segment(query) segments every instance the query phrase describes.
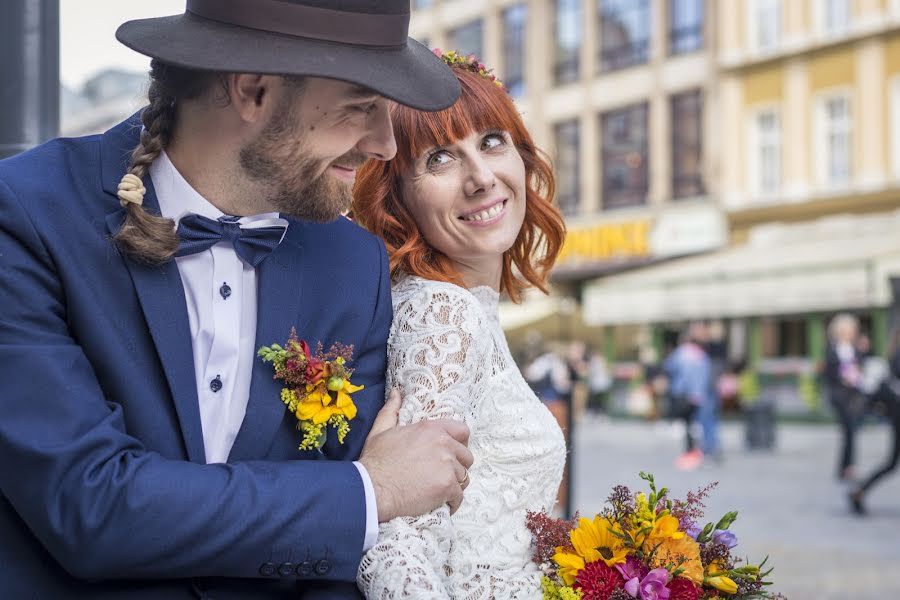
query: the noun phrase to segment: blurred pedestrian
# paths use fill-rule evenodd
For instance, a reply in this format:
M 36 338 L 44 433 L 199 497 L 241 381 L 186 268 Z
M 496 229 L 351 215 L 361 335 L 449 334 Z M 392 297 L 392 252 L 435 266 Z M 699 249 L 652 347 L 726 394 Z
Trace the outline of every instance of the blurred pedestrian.
M 604 356 L 600 353 L 595 351 L 589 346 L 585 349 L 588 355 L 587 368 L 588 406 L 591 408 L 596 408 L 601 412 L 606 412 L 607 408 L 607 400 L 609 392 L 612 386 L 612 380 L 607 362 Z
M 827 395 L 841 427 L 842 443 L 837 472 L 837 478 L 848 481 L 853 479 L 855 473 L 854 460 L 854 442 L 855 432 L 861 411 L 862 400 L 858 390 L 861 374 L 860 354 L 856 346 L 859 334 L 859 322 L 852 314 L 840 313 L 833 318 L 828 327 L 828 346 L 826 351 L 824 375 Z
M 683 421 L 685 426 L 685 452 L 676 459 L 676 467 L 683 470 L 691 470 L 696 468 L 703 462 L 703 453 L 697 443 L 694 433 L 695 421 L 701 408 L 710 401 L 710 361 L 702 345 L 705 339 L 705 333 L 702 323 L 693 323 L 683 335 L 678 346 L 665 361 L 664 368 L 670 379 L 670 396 L 675 415 Z
M 704 346 L 710 362 L 709 394 L 705 402 L 701 406 L 697 416 L 703 430 L 703 450 L 706 455 L 714 457 L 718 461 L 722 460 L 722 451 L 719 432 L 719 425 L 721 408 L 720 381 L 726 375 L 727 353 L 727 344 L 724 325 L 720 320 L 710 322 L 706 330 L 706 342 Z
M 571 433 L 568 426 L 568 412 L 571 408 L 571 393 L 573 386 L 568 364 L 551 345 L 547 344 L 542 352 L 523 369 L 523 375 L 526 381 L 538 397 L 550 411 L 563 431 L 567 446 L 571 452 L 570 437 Z M 569 474 L 568 460 L 558 492 L 556 507 L 566 507 Z
M 891 450 L 885 463 L 864 479 L 862 483 L 849 494 L 851 508 L 857 515 L 864 515 L 866 511 L 863 501 L 865 496 L 875 483 L 897 468 L 900 457 L 900 331 L 896 331 L 893 337 L 889 363 L 880 369 L 884 372 L 883 377 L 874 376 L 878 380 L 871 385 L 872 390 L 869 395 L 870 403 L 876 407 L 885 415 L 893 437 Z M 872 370 L 869 365 L 878 366 L 880 359 L 870 359 L 865 364 L 863 380 L 872 379 L 868 372 Z

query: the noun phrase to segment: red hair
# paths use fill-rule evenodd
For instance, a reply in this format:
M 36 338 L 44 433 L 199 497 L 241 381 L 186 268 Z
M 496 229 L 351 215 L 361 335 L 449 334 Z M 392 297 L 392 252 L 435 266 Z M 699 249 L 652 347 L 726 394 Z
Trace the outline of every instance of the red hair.
M 515 302 L 519 302 L 524 289 L 533 285 L 547 293 L 547 279 L 565 238 L 565 227 L 561 214 L 553 204 L 555 181 L 550 163 L 536 147 L 509 95 L 489 79 L 466 70 L 451 68 L 461 84 L 461 96 L 454 105 L 440 112 L 426 113 L 397 104 L 390 109 L 398 151 L 391 161 L 370 160 L 359 169 L 354 189 L 352 211 L 354 219 L 384 240 L 389 255 L 392 277 L 402 271 L 428 279 L 463 285 L 461 278 L 448 257 L 427 244 L 401 199 L 401 177 L 421 154 L 433 147 L 451 144 L 471 134 L 497 128 L 509 133 L 524 163 L 526 180 L 526 204 L 523 225 L 512 247 L 504 253 L 500 288 Z

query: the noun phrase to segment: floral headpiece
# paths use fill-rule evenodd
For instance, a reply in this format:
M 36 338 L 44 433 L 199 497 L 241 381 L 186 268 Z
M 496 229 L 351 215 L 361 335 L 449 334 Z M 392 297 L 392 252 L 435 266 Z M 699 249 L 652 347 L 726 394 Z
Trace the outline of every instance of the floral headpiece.
M 474 54 L 464 56 L 455 51 L 442 52 L 439 48 L 434 48 L 433 53 L 444 61 L 448 66 L 460 68 L 471 72 L 490 80 L 502 89 L 505 89 L 504 85 L 493 73 L 493 69 L 489 69 L 482 63 L 477 58 Z

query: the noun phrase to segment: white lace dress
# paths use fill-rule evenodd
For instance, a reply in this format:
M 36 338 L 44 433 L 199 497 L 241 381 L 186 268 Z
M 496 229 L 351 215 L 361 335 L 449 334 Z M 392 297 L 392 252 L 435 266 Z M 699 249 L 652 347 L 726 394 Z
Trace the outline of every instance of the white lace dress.
M 450 284 L 406 276 L 393 287 L 394 319 L 388 344 L 387 388 L 398 387 L 404 394 L 399 423 L 408 424 L 426 419 L 449 418 L 465 420 L 471 431 L 469 447 L 475 458 L 462 506 L 452 517 L 445 506 L 419 518 L 398 518 L 381 525 L 377 544 L 364 556 L 356 579 L 367 598 L 380 600 L 390 598 L 492 600 L 540 598 L 540 573 L 531 559 L 531 536 L 525 525 L 526 510 L 549 510 L 554 503 L 565 461 L 564 437 L 553 416 L 531 391 L 512 359 L 498 320 L 498 294 L 488 286 L 469 290 Z

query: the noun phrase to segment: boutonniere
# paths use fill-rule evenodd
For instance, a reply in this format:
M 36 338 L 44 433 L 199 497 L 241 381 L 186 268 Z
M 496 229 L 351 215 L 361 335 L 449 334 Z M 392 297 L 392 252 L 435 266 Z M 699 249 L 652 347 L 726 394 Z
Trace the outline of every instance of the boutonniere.
M 285 347 L 276 344 L 259 348 L 258 355 L 266 362 L 272 362 L 275 370 L 274 378 L 284 381 L 286 385 L 281 392 L 281 399 L 298 421 L 297 427 L 303 434 L 299 450 L 321 450 L 327 438 L 327 429 L 329 425 L 336 430 L 339 443 L 343 443 L 350 429 L 349 421 L 355 418 L 358 411 L 350 395 L 365 388 L 351 384 L 350 379 L 353 371 L 348 366 L 352 359 L 353 347 L 337 343 L 332 345 L 328 352 L 324 352 L 322 344 L 318 343 L 314 354 L 305 340 L 299 340 L 293 327 Z

